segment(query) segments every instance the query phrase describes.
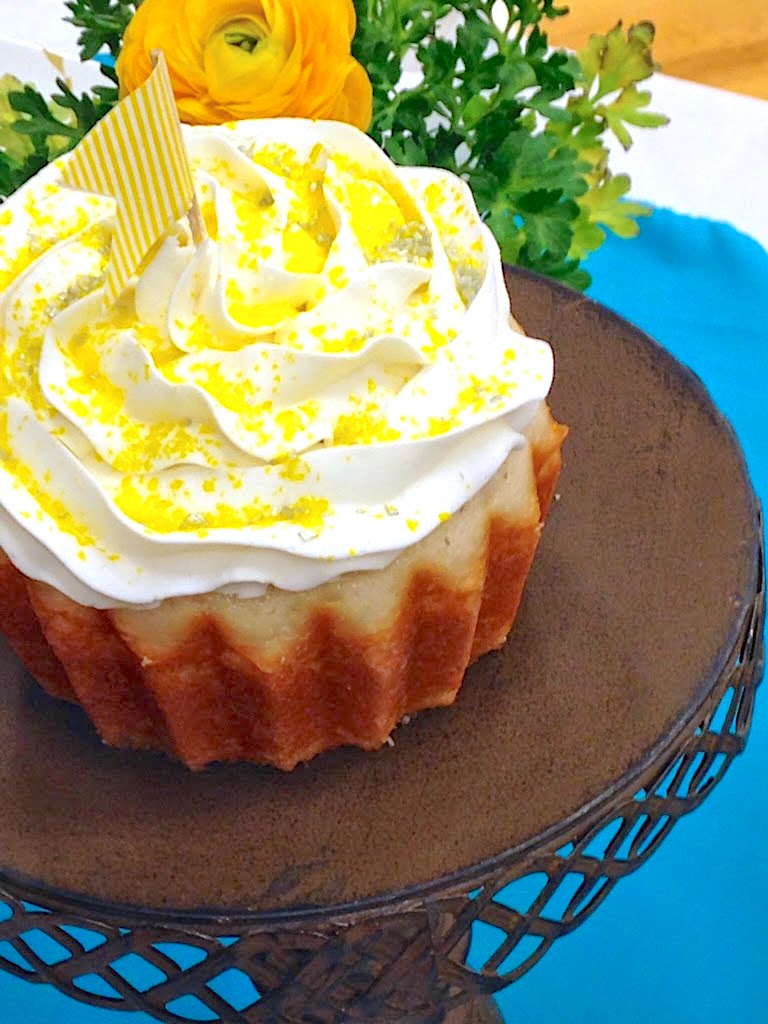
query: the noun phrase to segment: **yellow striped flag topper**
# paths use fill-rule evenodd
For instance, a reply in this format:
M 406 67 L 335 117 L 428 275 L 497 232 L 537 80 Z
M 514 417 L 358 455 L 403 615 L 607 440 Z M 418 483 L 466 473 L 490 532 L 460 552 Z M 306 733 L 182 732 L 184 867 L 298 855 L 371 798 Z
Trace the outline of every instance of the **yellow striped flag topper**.
M 83 139 L 72 152 L 63 170 L 64 185 L 114 197 L 117 202 L 116 222 L 105 286 L 107 302 L 113 303 L 125 288 L 149 250 L 171 223 L 189 212 L 194 200 L 194 188 L 164 54 L 159 52 L 154 70 L 145 83 L 115 106 Z

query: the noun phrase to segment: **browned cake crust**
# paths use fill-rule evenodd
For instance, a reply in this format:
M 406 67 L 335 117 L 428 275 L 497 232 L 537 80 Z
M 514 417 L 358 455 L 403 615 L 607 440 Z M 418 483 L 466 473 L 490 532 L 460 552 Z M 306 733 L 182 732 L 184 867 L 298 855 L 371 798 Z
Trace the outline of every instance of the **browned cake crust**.
M 560 448 L 567 432 L 544 405 L 527 431 L 528 445 L 513 452 L 490 482 L 456 514 L 382 570 L 349 574 L 309 591 L 294 593 L 272 589 L 262 597 L 243 599 L 218 593 L 170 599 L 153 609 L 98 610 L 79 605 L 50 586 L 24 577 L 0 551 L 0 612 L 4 630 L 22 660 L 50 694 L 81 704 L 107 744 L 164 750 L 197 770 L 216 760 L 248 759 L 288 769 L 324 750 L 348 743 L 370 750 L 381 746 L 404 715 L 455 701 L 467 664 L 504 642 L 514 620 L 561 466 Z

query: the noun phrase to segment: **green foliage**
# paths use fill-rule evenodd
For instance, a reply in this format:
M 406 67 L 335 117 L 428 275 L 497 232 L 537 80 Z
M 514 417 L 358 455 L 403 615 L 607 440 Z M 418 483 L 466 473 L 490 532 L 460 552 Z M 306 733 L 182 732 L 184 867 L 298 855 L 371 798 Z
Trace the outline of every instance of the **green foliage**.
M 9 94 L 23 89 L 22 83 L 16 78 L 10 74 L 0 75 L 0 150 L 10 161 L 22 163 L 33 150 L 33 146 L 29 138 L 17 132 L 14 128 L 14 123 L 17 119 L 17 114 L 10 105 Z
M 121 48 L 124 32 L 140 1 L 128 0 L 67 0 L 66 4 L 71 16 L 65 19 L 82 30 L 78 39 L 81 60 L 89 60 L 106 50 L 115 59 Z
M 26 87 L 12 75 L 4 75 L 0 80 L 0 194 L 6 197 L 68 146 L 66 135 L 72 127 L 66 122 L 69 113 L 62 108 L 47 105 L 38 92 L 30 87 Z M 30 117 L 25 114 L 25 109 L 34 111 Z M 44 121 L 37 120 L 42 112 Z M 60 124 L 59 115 L 64 119 Z
M 369 73 L 374 90 L 374 116 L 370 134 L 398 164 L 441 166 L 462 176 L 472 188 L 482 214 L 497 237 L 504 258 L 583 288 L 590 282 L 579 262 L 603 243 L 606 228 L 625 238 L 637 232 L 637 218 L 648 210 L 625 199 L 630 180 L 610 173 L 605 137 L 610 132 L 627 148 L 631 143 L 630 129 L 661 126 L 668 119 L 647 110 L 651 95 L 636 87 L 656 70 L 652 55 L 653 26 L 645 22 L 624 31 L 620 24 L 604 36 L 593 36 L 578 57 L 549 48 L 545 23 L 568 12 L 551 0 L 418 0 L 355 0 L 359 24 L 352 51 Z M 6 76 L 0 79 L 0 196 L 6 196 L 52 159 L 73 146 L 118 100 L 114 68 L 102 67 L 109 82 L 77 97 L 63 78 L 57 79 L 58 92 L 47 101 L 37 89 Z M 81 30 L 78 42 L 83 61 L 100 54 L 118 56 L 124 31 L 140 0 L 67 0 L 68 20 Z M 451 13 L 460 15 L 454 38 L 447 34 L 441 21 Z M 491 15 L 494 5 L 503 12 L 497 24 Z
M 57 92 L 47 101 L 37 88 L 7 75 L 0 78 L 0 197 L 6 197 L 54 158 L 74 146 L 117 101 L 118 93 L 114 68 L 104 64 L 101 70 L 110 84 L 95 87 L 89 92 L 77 96 L 63 78 L 56 78 Z M 78 40 L 81 60 L 89 60 L 98 53 L 108 53 L 113 59 L 118 54 L 126 25 L 135 11 L 137 3 L 126 0 L 69 0 L 66 5 L 70 12 L 69 22 L 82 29 Z
M 636 87 L 656 69 L 652 57 L 653 27 L 645 22 L 624 32 L 620 24 L 605 36 L 593 36 L 578 57 L 548 48 L 545 22 L 568 13 L 551 0 L 504 0 L 505 13 L 498 25 L 492 18 L 493 0 L 355 0 L 359 22 L 353 52 L 369 72 L 374 88 L 374 118 L 370 134 L 398 163 L 443 166 L 467 180 L 507 262 L 520 264 L 583 288 L 590 282 L 579 262 L 604 241 L 606 228 L 624 237 L 637 233 L 637 217 L 649 211 L 624 199 L 630 180 L 610 173 L 604 135 L 612 132 L 625 147 L 632 143 L 628 127 L 656 127 L 668 119 L 646 111 L 651 96 Z M 460 15 L 455 38 L 447 36 L 439 22 L 450 12 Z M 412 81 L 400 81 L 403 66 L 413 69 Z

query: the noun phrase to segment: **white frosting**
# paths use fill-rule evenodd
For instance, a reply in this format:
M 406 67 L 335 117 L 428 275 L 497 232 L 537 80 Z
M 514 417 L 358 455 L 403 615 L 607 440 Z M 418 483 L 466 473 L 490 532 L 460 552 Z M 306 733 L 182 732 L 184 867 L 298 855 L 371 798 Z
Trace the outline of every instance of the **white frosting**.
M 308 589 L 348 571 L 381 568 L 456 511 L 488 481 L 514 447 L 552 384 L 552 354 L 548 345 L 513 331 L 497 245 L 480 220 L 467 186 L 445 171 L 395 167 L 365 135 L 343 124 L 286 119 L 186 130 L 185 136 L 210 237 L 196 249 L 185 221 L 169 229 L 115 309 L 105 309 L 102 287 L 114 219 L 114 201 L 65 189 L 58 182 L 64 156 L 13 196 L 0 216 L 0 318 L 5 337 L 0 356 L 0 545 L 19 569 L 89 606 L 147 605 L 171 596 L 228 588 L 252 596 L 270 585 L 293 590 Z

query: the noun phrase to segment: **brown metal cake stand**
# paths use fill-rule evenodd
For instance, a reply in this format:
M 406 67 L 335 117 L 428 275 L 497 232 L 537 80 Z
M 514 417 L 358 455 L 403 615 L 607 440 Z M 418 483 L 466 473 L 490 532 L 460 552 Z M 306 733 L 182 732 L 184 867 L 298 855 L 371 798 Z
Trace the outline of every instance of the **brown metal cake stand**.
M 491 994 L 515 980 L 592 913 L 619 880 L 647 860 L 682 815 L 698 806 L 745 745 L 763 659 L 764 593 L 759 512 L 738 443 L 697 379 L 639 331 L 582 296 L 522 272 L 508 276 L 514 309 L 528 332 L 551 340 L 558 360 L 552 408 L 571 429 L 560 488 L 509 642 L 470 670 L 456 706 L 423 714 L 396 731 L 393 746 L 372 755 L 343 749 L 288 774 L 249 765 L 222 765 L 194 775 L 161 757 L 104 748 L 76 710 L 44 697 L 5 647 L 0 654 L 0 948 L 3 968 L 98 1006 L 144 1011 L 162 1021 L 214 1020 L 234 1024 L 332 1024 L 337 1021 L 414 1022 L 492 1020 Z

